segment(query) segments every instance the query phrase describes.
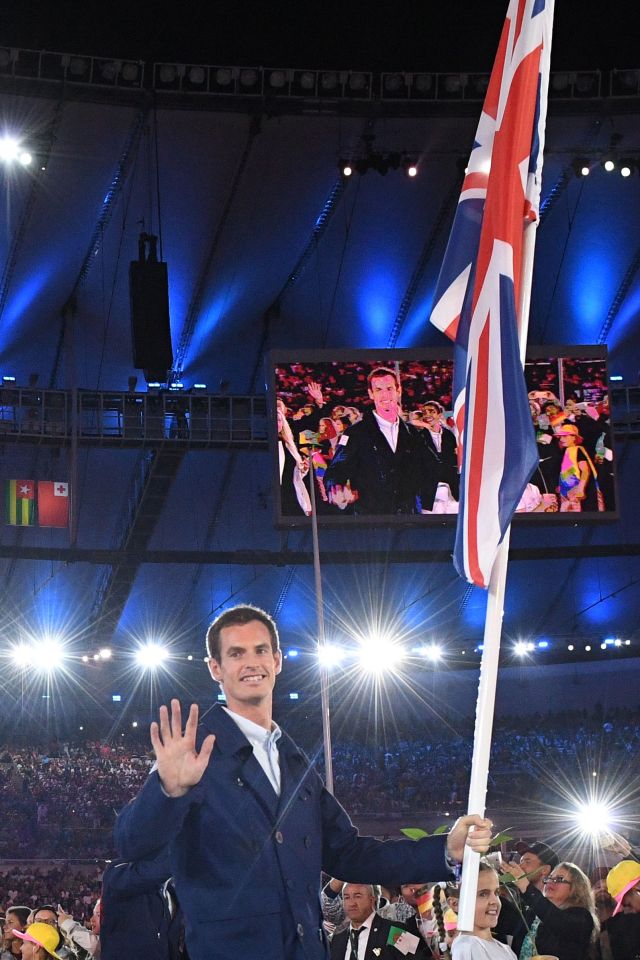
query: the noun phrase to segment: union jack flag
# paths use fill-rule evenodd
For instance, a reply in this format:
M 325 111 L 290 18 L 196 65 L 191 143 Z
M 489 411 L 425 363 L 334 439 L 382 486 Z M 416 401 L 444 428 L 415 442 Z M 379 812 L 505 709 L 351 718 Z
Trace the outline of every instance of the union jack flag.
M 519 324 L 526 330 L 530 276 L 523 269 L 523 253 L 526 245 L 532 254 L 539 207 L 553 9 L 553 0 L 511 0 L 435 293 L 431 322 L 454 341 L 454 416 L 458 434 L 461 471 L 461 494 L 453 562 L 459 574 L 478 585 L 487 587 L 496 553 L 538 460 L 519 344 Z

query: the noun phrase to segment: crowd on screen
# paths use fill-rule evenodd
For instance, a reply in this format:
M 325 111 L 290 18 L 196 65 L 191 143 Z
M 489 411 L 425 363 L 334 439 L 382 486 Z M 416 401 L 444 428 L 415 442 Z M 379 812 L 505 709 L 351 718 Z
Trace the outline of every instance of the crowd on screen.
M 112 855 L 111 830 L 118 810 L 136 794 L 147 777 L 153 758 L 143 739 L 113 746 L 93 741 L 75 744 L 53 743 L 46 747 L 14 748 L 7 743 L 0 750 L 0 799 L 3 815 L 0 825 L 0 857 L 99 857 Z M 441 816 L 443 824 L 460 813 L 466 802 L 473 736 L 471 721 L 459 720 L 454 730 L 450 725 L 427 726 L 418 738 L 415 724 L 395 718 L 393 735 L 387 729 L 384 746 L 365 727 L 349 727 L 349 735 L 334 732 L 333 767 L 336 796 L 353 814 L 411 826 L 411 818 L 428 809 Z M 491 755 L 488 803 L 491 808 L 511 808 L 520 802 L 543 803 L 553 794 L 555 780 L 580 782 L 595 769 L 602 780 L 635 762 L 640 752 L 640 714 L 619 710 L 586 716 L 579 711 L 528 718 L 501 719 L 496 722 Z M 298 738 L 322 772 L 323 760 L 320 735 L 315 730 Z
M 540 462 L 518 506 L 521 512 L 599 512 L 615 510 L 614 457 L 605 369 L 602 363 L 564 359 L 560 384 L 557 363 L 545 362 L 527 365 L 530 407 Z M 312 461 L 316 480 L 316 509 L 320 515 L 379 512 L 366 503 L 354 477 L 346 497 L 342 463 L 349 440 L 362 445 L 363 418 L 370 416 L 374 403 L 368 380 L 372 364 L 355 363 L 293 364 L 277 370 L 276 378 L 282 515 L 311 514 L 310 498 L 304 481 Z M 459 497 L 457 443 L 452 411 L 451 363 L 407 361 L 402 363 L 400 417 L 429 450 L 425 465 L 437 474 L 435 499 L 417 496 L 410 506 L 402 505 L 390 512 L 457 513 Z M 381 485 L 390 481 L 367 440 L 365 454 L 370 483 Z M 389 496 L 387 502 L 396 503 L 402 498 Z

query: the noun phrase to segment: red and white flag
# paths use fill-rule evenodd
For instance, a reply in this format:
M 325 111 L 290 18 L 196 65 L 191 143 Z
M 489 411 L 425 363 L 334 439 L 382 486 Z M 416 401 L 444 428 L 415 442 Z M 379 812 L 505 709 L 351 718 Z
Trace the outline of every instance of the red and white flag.
M 38 481 L 38 522 L 40 527 L 49 527 L 64 528 L 69 525 L 69 513 L 70 491 L 68 482 L 50 481 Z

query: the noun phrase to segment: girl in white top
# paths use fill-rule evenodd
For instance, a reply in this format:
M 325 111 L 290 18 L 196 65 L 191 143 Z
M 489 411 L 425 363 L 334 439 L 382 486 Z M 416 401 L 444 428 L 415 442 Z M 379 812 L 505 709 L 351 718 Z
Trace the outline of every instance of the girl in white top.
M 507 945 L 493 939 L 492 928 L 496 926 L 501 907 L 499 896 L 499 880 L 497 874 L 488 863 L 481 860 L 479 869 L 478 884 L 473 930 L 473 934 L 459 933 L 454 940 L 452 947 L 452 960 L 517 960 L 516 955 Z

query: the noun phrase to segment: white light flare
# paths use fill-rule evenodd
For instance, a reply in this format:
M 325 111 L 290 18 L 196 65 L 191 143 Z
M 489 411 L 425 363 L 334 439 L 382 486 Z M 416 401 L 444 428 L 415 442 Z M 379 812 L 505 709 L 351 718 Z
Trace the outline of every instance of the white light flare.
M 153 670 L 160 666 L 168 658 L 169 654 L 168 648 L 161 644 L 150 642 L 138 648 L 135 654 L 136 661 L 141 668 L 145 670 Z

